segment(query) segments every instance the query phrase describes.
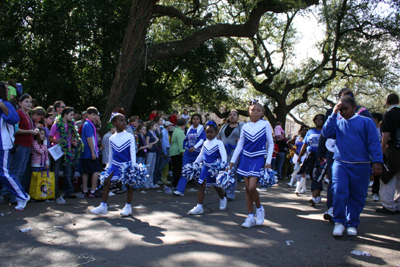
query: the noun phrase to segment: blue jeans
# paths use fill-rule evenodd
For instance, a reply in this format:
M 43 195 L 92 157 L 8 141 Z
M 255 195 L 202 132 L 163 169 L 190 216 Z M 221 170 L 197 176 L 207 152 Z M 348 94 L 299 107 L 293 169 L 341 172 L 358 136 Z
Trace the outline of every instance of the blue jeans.
M 284 161 L 285 155 L 285 153 L 283 152 L 278 152 L 276 155 L 276 161 L 275 165 L 277 173 L 277 175 L 278 179 L 282 179 L 282 169 Z
M 56 194 L 58 194 L 58 183 L 59 173 L 62 168 L 63 172 L 63 191 L 65 195 L 67 197 L 73 193 L 72 177 L 73 175 L 72 170 L 73 172 L 73 166 L 68 164 L 64 165 L 63 164 L 64 160 L 64 156 L 62 157 L 56 161 L 51 157 L 51 171 L 54 172 L 56 189 Z
M 15 180 L 19 182 L 22 186 L 23 188 L 25 187 L 22 183 L 22 177 L 25 171 L 25 169 L 28 164 L 30 165 L 30 162 L 28 162 L 31 151 L 31 148 L 26 147 L 21 145 L 18 145 L 18 149 L 16 153 L 10 156 L 10 170 L 13 175 Z M 9 191 L 5 188 L 3 188 L 1 192 L 2 192 L 2 195 L 9 194 Z M 11 203 L 15 202 L 15 196 L 11 194 Z M 29 184 L 28 186 L 28 192 L 29 190 Z
M 199 154 L 198 152 L 194 152 L 190 153 L 187 149 L 184 153 L 182 161 L 182 166 L 184 166 L 189 163 L 193 163 L 196 159 Z M 182 176 L 181 177 L 177 186 L 177 191 L 184 193 L 187 183 L 187 179 Z
M 146 183 L 146 187 L 149 187 L 154 186 L 154 181 L 153 183 L 155 167 L 157 154 L 156 152 L 148 152 L 146 156 L 146 164 L 150 166 L 147 167 L 148 173 L 149 171 L 149 176 Z
M 144 165 L 145 165 L 146 159 L 147 158 L 143 157 L 137 156 L 136 161 L 137 164 L 141 164 L 140 163 Z

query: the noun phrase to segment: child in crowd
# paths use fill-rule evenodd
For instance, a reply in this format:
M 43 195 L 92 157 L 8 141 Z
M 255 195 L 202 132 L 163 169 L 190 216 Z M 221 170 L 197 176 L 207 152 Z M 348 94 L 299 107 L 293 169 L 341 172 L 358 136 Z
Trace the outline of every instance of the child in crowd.
M 157 126 L 155 122 L 151 121 L 147 124 L 146 143 L 150 147 L 147 149 L 146 162 L 148 166 L 149 178 L 148 176 L 147 182 L 145 188 L 148 189 L 152 188 L 156 188 L 156 187 L 153 182 L 155 168 L 157 156 L 157 148 L 156 144 L 157 144 L 159 140 L 155 132 L 157 130 Z
M 212 177 L 211 173 L 209 171 L 211 164 L 219 160 L 226 163 L 227 158 L 227 154 L 224 145 L 222 141 L 217 139 L 218 129 L 216 123 L 213 121 L 208 121 L 206 124 L 206 135 L 207 139 L 203 145 L 200 153 L 194 163 L 199 163 L 204 162 L 200 175 L 198 182 L 199 185 L 197 197 L 197 205 L 188 212 L 192 215 L 203 214 L 203 203 L 205 192 L 206 185 L 213 185 L 220 198 L 220 210 L 226 210 L 227 200 L 224 195 L 224 189 L 216 186 L 216 177 Z
M 276 143 L 276 138 L 277 137 L 273 136 L 274 144 L 274 146 L 271 162 L 272 167 L 275 171 L 276 167 L 275 169 L 276 156 L 278 152 L 279 154 L 279 147 Z
M 98 139 L 97 134 L 97 130 L 95 124 L 99 119 L 99 114 L 98 110 L 94 107 L 90 107 L 86 109 L 87 118 L 82 129 L 82 139 L 84 146 L 84 150 L 81 156 L 82 174 L 83 196 L 86 196 L 90 198 L 99 197 L 100 195 L 96 192 L 97 184 L 99 173 L 101 169 L 99 159 Z M 89 174 L 92 174 L 91 181 L 91 189 L 89 193 L 88 186 L 88 182 Z
M 261 171 L 265 168 L 271 168 L 271 162 L 274 145 L 270 123 L 262 119 L 264 115 L 264 108 L 258 101 L 254 100 L 250 102 L 249 111 L 250 121 L 243 126 L 239 141 L 231 160 L 229 167 L 231 170 L 240 154 L 240 162 L 236 172 L 245 178 L 246 192 L 246 200 L 248 212 L 248 215 L 241 227 L 248 228 L 257 225 L 262 225 L 265 218 L 265 212 L 263 207 L 261 206 L 259 194 L 256 189 L 258 181 L 261 176 Z M 256 215 L 254 218 L 253 203 L 256 203 Z M 268 141 L 268 149 L 265 147 Z M 267 159 L 264 158 L 267 153 Z
M 11 173 L 9 162 L 14 142 L 14 125 L 18 123 L 19 119 L 19 115 L 15 110 L 12 104 L 7 101 L 7 86 L 3 83 L 0 82 L 0 183 L 12 193 L 16 197 L 17 205 L 14 210 L 20 211 L 24 210 L 25 207 L 30 198 L 14 175 Z
M 145 165 L 146 161 L 147 148 L 149 148 L 149 146 L 148 146 L 145 138 L 146 132 L 146 126 L 144 125 L 139 125 L 138 129 L 139 137 L 139 146 L 138 151 L 136 155 L 137 163 L 140 163 Z
M 32 171 L 34 172 L 38 172 L 43 170 L 44 169 L 49 169 L 49 158 L 47 146 L 45 143 L 46 139 L 46 132 L 43 128 L 39 128 L 39 133 L 36 137 L 32 144 L 32 156 L 31 161 Z
M 371 158 L 373 163 L 372 168 L 374 175 L 380 175 L 382 171 L 383 158 L 376 127 L 371 119 L 356 114 L 357 105 L 354 98 L 350 96 L 344 96 L 335 107 L 332 114 L 328 119 L 323 127 L 322 132 L 326 138 L 332 138 L 337 140 L 334 155 L 334 163 L 332 167 L 333 210 L 333 220 L 335 224 L 333 232 L 333 236 L 342 236 L 346 227 L 347 235 L 353 236 L 357 235 L 357 228 L 360 222 L 360 215 L 365 205 L 369 182 L 369 178 L 371 170 Z M 339 110 L 343 120 L 337 120 Z
M 109 139 L 115 132 L 115 128 L 112 122 L 110 122 L 107 124 L 107 128 L 108 132 L 103 136 L 102 141 L 102 149 L 103 147 L 102 154 L 102 162 L 104 168 L 108 163 L 109 165 Z
M 323 114 L 318 114 L 312 119 L 315 124 L 315 128 L 309 130 L 304 138 L 304 143 L 298 157 L 297 161 L 298 163 L 303 162 L 303 164 L 298 174 L 303 174 L 307 172 L 312 180 L 311 189 L 312 193 L 312 197 L 309 201 L 310 205 L 314 207 L 317 204 L 321 202 L 320 194 L 323 189 L 322 181 L 318 181 L 318 177 L 313 177 L 313 171 L 318 161 L 317 156 L 317 152 L 319 140 L 321 132 L 325 117 Z M 300 179 L 300 184 L 305 184 L 305 176 Z M 303 158 L 306 152 L 308 153 L 306 159 Z
M 135 150 L 136 142 L 134 136 L 126 131 L 126 120 L 124 114 L 116 113 L 111 121 L 116 129 L 116 133 L 111 136 L 109 140 L 109 163 L 108 168 L 105 173 L 102 173 L 100 179 L 104 185 L 102 195 L 102 201 L 100 206 L 90 210 L 91 213 L 98 214 L 106 214 L 108 210 L 107 203 L 111 184 L 114 183 L 120 182 L 126 185 L 127 189 L 127 199 L 126 204 L 119 214 L 122 216 L 128 216 L 132 215 L 132 209 L 131 204 L 133 196 L 133 187 L 127 185 L 127 177 L 125 174 L 126 169 L 125 164 L 130 163 L 133 167 L 136 163 L 136 148 Z
M 274 133 L 277 141 L 283 140 L 284 136 L 284 132 L 285 133 L 281 126 L 281 123 L 278 121 L 276 124 L 275 128 L 274 129 Z
M 50 130 L 54 122 L 54 115 L 51 113 L 47 113 L 44 117 L 44 125 L 43 129 L 44 129 L 46 133 L 47 146 L 48 150 L 51 146 L 51 142 L 48 140 L 49 136 Z
M 308 131 L 308 127 L 304 125 L 302 125 L 298 133 L 298 136 L 294 136 L 292 139 L 287 142 L 290 146 L 294 144 L 296 148 L 294 156 L 292 161 L 294 165 L 294 170 L 291 176 L 291 180 L 288 184 L 289 187 L 293 187 L 294 180 L 295 181 L 297 181 L 297 184 L 295 192 L 297 196 L 300 193 L 304 193 L 306 192 L 305 177 L 305 171 L 302 175 L 298 175 L 300 168 L 304 161 L 306 157 L 306 155 L 302 155 L 304 156 L 298 161 L 299 156 L 304 143 L 304 138 Z M 302 180 L 297 177 L 299 176 L 305 179 Z

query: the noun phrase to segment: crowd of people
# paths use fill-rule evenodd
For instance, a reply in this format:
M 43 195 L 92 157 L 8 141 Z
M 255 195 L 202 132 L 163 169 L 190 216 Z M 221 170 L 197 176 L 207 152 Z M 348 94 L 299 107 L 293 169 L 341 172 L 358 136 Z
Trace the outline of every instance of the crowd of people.
M 110 116 L 106 134 L 100 136 L 101 116 L 96 107 L 90 106 L 81 114 L 60 100 L 44 110 L 29 94 L 17 95 L 14 81 L 0 83 L 1 132 L 0 137 L 0 165 L 1 198 L 2 202 L 16 203 L 15 211 L 24 210 L 30 199 L 29 190 L 33 173 L 48 170 L 55 173 L 55 198 L 101 198 L 101 204 L 90 212 L 97 214 L 106 214 L 108 197 L 118 193 L 127 193 L 126 205 L 121 211 L 121 216 L 132 215 L 132 196 L 135 189 L 145 191 L 165 186 L 176 196 L 184 196 L 188 180 L 182 172 L 184 166 L 202 164 L 197 184 L 197 204 L 188 214 L 202 214 L 205 187 L 213 185 L 220 199 L 220 210 L 226 209 L 228 201 L 234 201 L 237 182 L 244 181 L 248 216 L 242 226 L 248 228 L 263 224 L 265 215 L 258 191 L 267 190 L 257 185 L 264 169 L 270 169 L 276 172 L 276 181 L 291 178 L 287 186 L 294 187 L 297 195 L 307 193 L 306 178 L 311 178 L 311 192 L 310 205 L 315 206 L 320 203 L 324 180 L 327 184 L 327 210 L 324 214 L 324 218 L 335 223 L 333 236 L 341 236 L 346 228 L 347 235 L 356 235 L 361 213 L 365 204 L 368 187 L 372 186 L 373 200 L 382 202 L 383 207 L 376 210 L 380 214 L 395 214 L 400 211 L 400 123 L 399 97 L 394 93 L 387 96 L 388 109 L 383 116 L 378 113 L 370 114 L 366 108 L 357 105 L 354 95 L 348 88 L 340 90 L 337 105 L 323 114 L 314 115 L 314 128 L 302 125 L 298 134 L 286 134 L 279 121 L 274 128 L 264 118 L 264 106 L 255 100 L 249 102 L 249 122 L 240 122 L 238 111 L 232 110 L 226 123 L 218 125 L 213 121 L 204 122 L 201 114 L 189 115 L 186 108 L 181 116 L 176 109 L 168 119 L 155 109 L 151 111 L 149 118 L 144 120 L 136 116 L 127 117 L 123 107 L 116 108 Z M 227 162 L 226 170 L 235 179 L 225 188 L 220 187 L 210 169 L 216 161 Z M 141 172 L 144 167 L 148 176 L 140 183 L 137 174 Z

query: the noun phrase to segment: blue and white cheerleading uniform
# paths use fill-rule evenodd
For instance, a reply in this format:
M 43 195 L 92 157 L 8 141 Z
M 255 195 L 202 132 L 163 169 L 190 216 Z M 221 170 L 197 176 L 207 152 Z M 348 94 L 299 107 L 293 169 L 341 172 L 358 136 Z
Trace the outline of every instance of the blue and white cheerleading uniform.
M 336 145 L 334 155 L 334 161 L 332 169 L 333 215 L 334 213 L 333 221 L 336 223 L 341 223 L 346 227 L 357 227 L 360 222 L 359 216 L 365 205 L 366 198 L 365 197 L 368 190 L 369 181 L 369 177 L 371 170 L 371 158 L 373 163 L 383 163 L 383 157 L 379 139 L 374 122 L 370 119 L 356 114 L 351 118 L 347 120 L 337 120 L 337 114 L 332 114 L 323 126 L 322 133 L 324 137 L 336 139 Z
M 219 160 L 226 163 L 227 159 L 227 155 L 224 144 L 221 140 L 215 138 L 212 140 L 206 140 L 203 145 L 201 151 L 196 160 L 195 163 L 199 163 L 203 162 L 203 165 L 198 182 L 200 185 L 206 180 L 207 185 L 211 185 L 216 186 L 216 177 L 213 177 L 209 171 L 211 164 Z
M 240 154 L 240 162 L 236 172 L 240 175 L 246 177 L 261 177 L 261 171 L 264 167 L 265 164 L 269 164 L 271 163 L 274 145 L 272 134 L 272 130 L 269 122 L 264 120 L 260 120 L 254 123 L 250 121 L 244 125 L 235 151 L 231 159 L 231 163 L 235 163 Z M 265 159 L 265 154 L 268 157 Z M 268 144 L 268 150 L 267 147 L 267 142 Z
M 103 184 L 105 178 L 107 178 L 113 171 L 114 173 L 111 179 L 111 183 L 121 182 L 124 184 L 126 183 L 127 175 L 125 175 L 125 170 L 126 172 L 130 162 L 133 167 L 136 163 L 136 143 L 134 135 L 130 134 L 125 130 L 119 133 L 114 133 L 109 139 L 109 165 L 106 169 L 106 171 L 101 174 L 100 178 Z
M 18 181 L 10 171 L 10 150 L 12 149 L 14 140 L 14 125 L 19 122 L 19 117 L 13 106 L 7 101 L 3 101 L 9 112 L 7 117 L 0 108 L 0 170 L 0 183 L 10 191 L 19 201 L 28 199 L 28 196 L 21 185 Z
M 183 147 L 185 150 L 182 161 L 182 166 L 184 166 L 189 163 L 193 163 L 195 161 L 199 154 L 201 150 L 203 144 L 206 139 L 206 135 L 204 131 L 203 125 L 198 125 L 196 129 L 193 128 L 193 126 L 190 126 L 188 130 L 184 140 Z M 184 193 L 187 183 L 187 179 L 182 176 L 181 177 L 177 186 L 177 191 Z M 192 153 L 188 151 L 193 147 L 196 149 L 192 152 Z

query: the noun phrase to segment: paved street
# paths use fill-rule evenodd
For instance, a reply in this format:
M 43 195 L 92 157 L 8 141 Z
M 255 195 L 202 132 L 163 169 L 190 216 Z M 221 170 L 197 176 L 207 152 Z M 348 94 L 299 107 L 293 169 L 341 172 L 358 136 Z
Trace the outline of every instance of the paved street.
M 186 192 L 185 197 L 177 197 L 153 190 L 146 194 L 135 191 L 133 200 L 134 212 L 133 217 L 123 218 L 119 217 L 119 210 L 124 206 L 126 194 L 118 195 L 109 198 L 109 211 L 107 215 L 97 216 L 89 213 L 89 209 L 99 204 L 101 199 L 68 199 L 66 204 L 58 205 L 53 202 L 41 202 L 29 203 L 26 210 L 22 212 L 13 212 L 13 206 L 0 203 L 0 266 L 76 266 L 87 263 L 85 266 L 292 266 L 400 266 L 400 215 L 378 215 L 374 210 L 381 205 L 372 201 L 370 192 L 362 217 L 357 237 L 334 238 L 332 234 L 333 224 L 323 220 L 322 215 L 325 210 L 325 192 L 323 192 L 323 203 L 314 208 L 308 205 L 309 194 L 296 197 L 293 189 L 286 187 L 286 180 L 277 186 L 260 193 L 266 212 L 266 220 L 263 226 L 246 229 L 240 227 L 246 215 L 244 183 L 238 183 L 237 200 L 228 203 L 227 211 L 219 211 L 219 199 L 213 189 L 207 189 L 205 200 L 205 215 L 191 216 L 187 213 L 196 203 L 196 192 Z M 350 254 L 354 250 L 370 252 L 370 257 Z M 23 234 L 19 229 L 31 227 L 32 231 Z

